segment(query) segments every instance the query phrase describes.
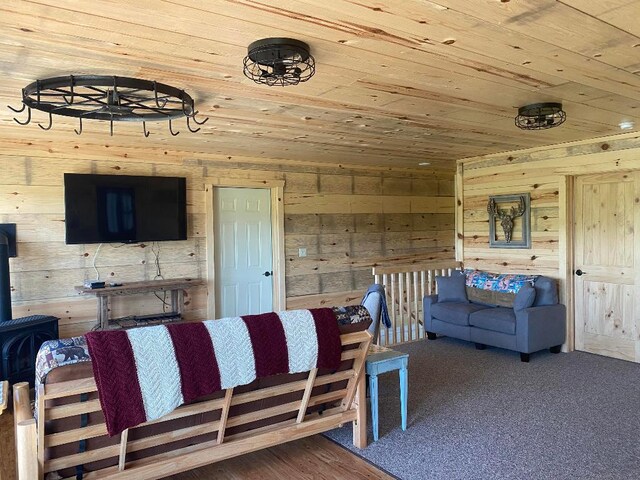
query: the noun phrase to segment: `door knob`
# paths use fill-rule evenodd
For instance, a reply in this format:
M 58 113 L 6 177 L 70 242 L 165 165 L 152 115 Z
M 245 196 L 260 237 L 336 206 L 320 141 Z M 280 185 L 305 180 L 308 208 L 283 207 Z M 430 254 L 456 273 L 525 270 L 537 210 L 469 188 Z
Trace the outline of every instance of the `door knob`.
M 577 269 L 575 272 L 575 273 L 577 276 L 581 276 L 587 272 L 583 272 L 581 269 Z
M 263 275 L 266 277 L 268 277 L 274 274 L 273 273 L 273 272 L 266 271 Z

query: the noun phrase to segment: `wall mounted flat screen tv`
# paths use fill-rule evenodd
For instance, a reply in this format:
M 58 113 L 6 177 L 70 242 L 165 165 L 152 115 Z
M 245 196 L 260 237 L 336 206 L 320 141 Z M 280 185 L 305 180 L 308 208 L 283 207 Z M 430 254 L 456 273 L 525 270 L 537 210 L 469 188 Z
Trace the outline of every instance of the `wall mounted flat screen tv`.
M 64 173 L 66 244 L 108 243 L 135 243 L 139 242 L 183 240 L 187 240 L 186 201 L 186 179 L 177 177 L 162 177 L 78 174 Z

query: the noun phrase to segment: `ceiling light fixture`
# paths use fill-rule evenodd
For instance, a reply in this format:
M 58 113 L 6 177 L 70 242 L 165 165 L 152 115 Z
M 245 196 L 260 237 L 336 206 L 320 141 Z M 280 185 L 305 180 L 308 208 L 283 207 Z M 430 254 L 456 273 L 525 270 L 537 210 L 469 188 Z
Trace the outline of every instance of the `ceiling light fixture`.
M 431 164 L 430 162 L 421 162 L 417 165 L 422 166 L 427 166 Z
M 248 54 L 244 59 L 244 75 L 258 84 L 264 84 L 270 86 L 278 85 L 282 86 L 295 85 L 309 80 L 315 74 L 315 59 L 310 53 L 309 45 L 301 41 L 288 38 L 268 38 L 252 42 L 248 48 Z
M 629 129 L 633 129 L 635 125 L 633 121 L 622 121 L 618 125 L 620 129 L 625 130 Z
M 86 75 L 72 75 L 36 80 L 22 89 L 22 108 L 7 107 L 15 113 L 20 113 L 27 109 L 27 118 L 23 122 L 14 117 L 15 122 L 24 126 L 31 122 L 31 109 L 47 112 L 50 119 L 46 127 L 38 123 L 41 129 L 50 130 L 53 123 L 52 114 L 79 118 L 79 130 L 74 130 L 79 136 L 83 130 L 83 119 L 105 120 L 110 122 L 110 134 L 113 135 L 113 123 L 119 121 L 142 122 L 144 136 L 148 137 L 150 133 L 146 128 L 146 121 L 161 121 L 168 120 L 170 134 L 176 137 L 180 132 L 173 132 L 172 120 L 186 117 L 188 130 L 195 134 L 200 128 L 192 127 L 191 122 L 201 126 L 209 119 L 197 120 L 194 99 L 183 90 L 159 82 L 127 77 Z
M 566 118 L 566 112 L 562 111 L 562 103 L 537 103 L 518 108 L 518 114 L 515 118 L 515 124 L 518 128 L 526 130 L 539 130 L 553 128 L 558 126 L 565 122 Z

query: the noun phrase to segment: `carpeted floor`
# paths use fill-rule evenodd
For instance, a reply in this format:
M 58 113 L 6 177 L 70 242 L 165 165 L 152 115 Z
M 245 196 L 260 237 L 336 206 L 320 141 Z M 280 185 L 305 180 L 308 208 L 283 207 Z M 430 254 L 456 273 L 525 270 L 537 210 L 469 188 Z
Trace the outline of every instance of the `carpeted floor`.
M 529 364 L 520 362 L 518 353 L 493 348 L 477 351 L 473 344 L 447 338 L 439 338 L 435 341 L 421 341 L 396 348 L 409 353 L 409 387 L 408 428 L 406 432 L 401 431 L 397 373 L 393 372 L 380 377 L 380 440 L 372 444 L 371 426 L 369 422 L 369 446 L 361 451 L 351 445 L 351 425 L 329 432 L 327 436 L 402 479 L 640 479 L 640 365 L 580 352 L 553 355 L 545 351 L 533 355 Z

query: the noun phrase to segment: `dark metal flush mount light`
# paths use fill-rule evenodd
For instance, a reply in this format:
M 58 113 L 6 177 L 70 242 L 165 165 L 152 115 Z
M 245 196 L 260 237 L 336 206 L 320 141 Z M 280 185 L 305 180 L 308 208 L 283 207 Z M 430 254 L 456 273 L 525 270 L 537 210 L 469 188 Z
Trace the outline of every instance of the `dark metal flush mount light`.
M 244 59 L 244 75 L 257 83 L 270 86 L 277 85 L 283 86 L 294 85 L 308 80 L 315 74 L 315 59 L 310 53 L 309 46 L 304 42 L 288 38 L 268 38 L 252 42 L 248 48 L 248 54 Z
M 537 103 L 518 108 L 518 114 L 515 118 L 515 125 L 521 129 L 528 130 L 539 130 L 552 128 L 561 125 L 566 119 L 566 112 L 562 111 L 562 103 Z
M 44 130 L 50 130 L 53 122 L 52 114 L 79 118 L 79 129 L 74 130 L 79 136 L 82 132 L 84 119 L 106 120 L 110 122 L 110 134 L 113 135 L 113 122 L 119 121 L 142 122 L 144 137 L 150 136 L 146 126 L 146 121 L 161 121 L 168 120 L 170 133 L 175 136 L 181 132 L 173 130 L 172 120 L 186 117 L 188 129 L 193 133 L 198 132 L 201 128 L 192 127 L 191 122 L 201 126 L 209 119 L 197 120 L 194 99 L 183 90 L 158 82 L 128 77 L 84 75 L 73 75 L 37 80 L 22 89 L 22 108 L 18 109 L 8 106 L 14 113 L 20 113 L 27 109 L 27 118 L 23 121 L 13 118 L 19 125 L 28 125 L 31 121 L 31 109 L 41 110 L 49 114 L 48 126 L 38 125 Z

